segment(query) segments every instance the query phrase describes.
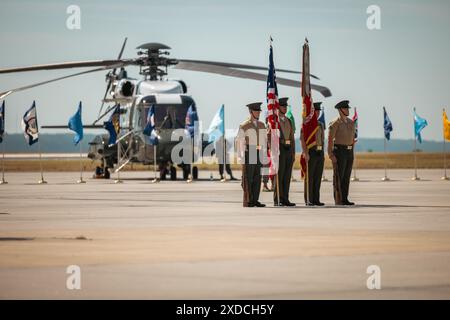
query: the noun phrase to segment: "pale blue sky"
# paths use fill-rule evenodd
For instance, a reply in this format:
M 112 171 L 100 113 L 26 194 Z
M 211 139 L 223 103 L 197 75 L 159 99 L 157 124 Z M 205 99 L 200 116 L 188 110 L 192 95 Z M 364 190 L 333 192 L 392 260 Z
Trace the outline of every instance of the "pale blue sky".
M 1 57 L 0 67 L 8 67 L 44 63 L 91 59 L 112 59 L 116 57 L 124 37 L 128 36 L 128 44 L 123 57 L 135 57 L 135 47 L 145 42 L 162 42 L 172 47 L 171 56 L 177 58 L 213 60 L 268 66 L 268 39 L 270 34 L 274 39 L 274 54 L 276 68 L 300 69 L 301 46 L 306 35 L 311 43 L 311 72 L 322 78 L 318 83 L 329 87 L 334 95 L 324 100 L 318 93 L 314 95 L 315 101 L 324 101 L 327 122 L 337 115 L 333 107 L 341 99 L 348 99 L 358 110 L 361 137 L 382 137 L 382 105 L 386 106 L 394 127 L 393 138 L 413 138 L 412 108 L 416 106 L 418 114 L 427 119 L 430 125 L 423 131 L 423 140 L 442 140 L 441 110 L 450 103 L 450 64 L 448 60 L 450 45 L 450 1 L 369 1 L 359 0 L 337 1 L 206 1 L 76 1 L 1 1 L 0 21 Z M 65 124 L 70 115 L 75 112 L 79 99 L 84 103 L 84 123 L 93 123 L 105 89 L 105 71 L 52 84 L 11 95 L 7 99 L 6 130 L 11 133 L 20 131 L 20 116 L 36 99 L 40 124 Z M 247 115 L 244 104 L 255 101 L 265 101 L 265 83 L 187 71 L 171 70 L 169 77 L 182 79 L 188 83 L 190 93 L 197 102 L 201 119 L 206 127 L 221 104 L 226 104 L 226 128 L 235 128 Z M 60 71 L 43 71 L 0 76 L 0 91 L 71 73 L 75 70 Z M 381 7 L 381 30 L 371 31 L 366 28 L 366 9 L 371 3 Z M 67 30 L 66 25 L 66 9 L 71 3 L 81 7 L 81 30 Z M 289 96 L 299 123 L 301 106 L 300 89 L 279 86 L 280 96 Z M 138 76 L 137 69 L 129 67 L 129 75 Z

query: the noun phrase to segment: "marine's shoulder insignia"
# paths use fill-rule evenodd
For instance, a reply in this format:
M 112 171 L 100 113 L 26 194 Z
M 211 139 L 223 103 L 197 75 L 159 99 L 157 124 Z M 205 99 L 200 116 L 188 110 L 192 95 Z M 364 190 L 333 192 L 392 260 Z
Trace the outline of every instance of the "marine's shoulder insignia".
M 329 123 L 329 127 L 332 127 L 338 123 L 339 119 L 339 117 L 336 118 Z
M 244 120 L 240 125 L 240 128 L 245 128 L 247 126 L 251 123 L 250 119 L 248 119 Z

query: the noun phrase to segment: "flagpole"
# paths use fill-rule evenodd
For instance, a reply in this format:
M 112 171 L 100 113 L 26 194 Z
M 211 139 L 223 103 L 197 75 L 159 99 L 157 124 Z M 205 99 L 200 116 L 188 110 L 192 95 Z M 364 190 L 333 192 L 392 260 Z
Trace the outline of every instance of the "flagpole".
M 159 182 L 158 178 L 157 177 L 157 168 L 156 170 L 157 162 L 157 145 L 155 144 L 153 145 L 154 161 L 154 179 L 150 182 L 155 183 Z
M 3 137 L 2 146 L 2 154 L 3 152 L 2 159 L 2 179 L 0 180 L 0 184 L 5 184 L 9 183 L 5 180 L 4 175 L 5 177 L 5 143 L 6 143 L 4 138 Z M 5 134 L 4 137 L 6 136 Z
M 117 148 L 117 179 L 113 182 L 117 184 L 122 183 L 124 182 L 120 179 L 120 157 L 121 153 L 120 146 L 120 140 L 118 139 L 116 140 Z
M 308 175 L 309 169 L 309 165 L 308 167 L 309 159 L 307 162 L 305 157 L 306 169 L 305 175 L 306 183 L 306 195 L 307 203 L 304 205 L 308 206 L 310 204 L 309 193 L 309 173 Z M 309 150 L 307 147 L 307 151 L 309 155 Z
M 38 182 L 38 184 L 45 184 L 47 183 L 44 179 L 43 173 L 42 158 L 40 143 L 40 139 L 38 137 L 38 148 L 39 156 L 40 168 L 41 178 Z M 37 118 L 37 115 L 36 116 Z
M 224 130 L 223 135 L 223 177 L 224 177 L 222 182 L 226 182 L 227 181 L 226 174 L 227 173 L 226 166 L 226 144 L 225 127 L 225 108 L 223 105 L 223 126 Z
M 385 136 L 384 139 L 384 174 L 385 172 L 383 179 L 382 177 L 382 181 L 388 181 L 390 180 L 387 175 L 387 140 Z
M 443 180 L 448 180 L 450 179 L 447 175 L 447 170 L 446 153 L 446 146 L 445 129 L 445 125 L 444 123 L 443 134 L 443 146 L 444 164 L 444 176 L 440 178 Z M 443 110 L 443 115 L 445 112 L 445 107 Z
M 38 136 L 38 144 L 39 160 L 40 166 L 41 180 L 38 181 L 38 184 L 47 184 L 47 183 L 44 179 L 43 173 L 42 158 L 40 142 L 41 139 Z M 39 130 L 37 123 L 37 108 L 35 108 L 36 125 L 38 130 Z
M 420 179 L 417 175 L 417 146 L 416 142 L 417 138 L 416 136 L 416 132 L 414 132 L 414 151 L 413 149 L 414 157 L 414 177 L 411 179 L 414 181 L 420 180 Z M 414 120 L 415 122 L 415 119 Z
M 79 184 L 83 184 L 87 182 L 83 180 L 83 172 L 82 155 L 82 148 L 81 141 L 79 141 L 80 147 L 80 179 L 76 182 Z
M 351 179 L 351 181 L 359 181 L 359 178 L 357 178 L 356 173 L 357 165 L 357 161 L 356 154 L 355 150 L 353 150 L 354 156 L 354 162 L 353 171 L 354 175 Z M 355 143 L 353 146 L 354 149 L 355 145 Z

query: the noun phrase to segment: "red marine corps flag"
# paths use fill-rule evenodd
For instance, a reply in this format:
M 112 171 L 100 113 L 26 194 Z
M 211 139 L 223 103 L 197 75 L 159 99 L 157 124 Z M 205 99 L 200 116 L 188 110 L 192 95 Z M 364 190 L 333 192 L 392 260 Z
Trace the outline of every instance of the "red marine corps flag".
M 302 133 L 308 150 L 312 147 L 316 145 L 316 133 L 318 129 L 318 121 L 314 111 L 311 93 L 310 78 L 310 69 L 309 48 L 308 41 L 306 38 L 303 47 L 302 79 L 302 85 L 301 90 L 303 106 L 302 113 Z M 307 165 L 303 155 L 300 160 L 301 166 L 301 175 L 303 179 L 304 175 L 305 177 Z

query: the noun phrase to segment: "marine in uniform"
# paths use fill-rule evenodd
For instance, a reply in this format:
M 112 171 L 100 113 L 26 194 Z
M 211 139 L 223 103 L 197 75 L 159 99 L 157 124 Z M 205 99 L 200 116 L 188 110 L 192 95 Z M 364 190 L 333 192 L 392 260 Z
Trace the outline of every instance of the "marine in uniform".
M 263 161 L 263 157 L 267 154 L 266 127 L 263 122 L 259 121 L 259 118 L 261 110 L 261 102 L 247 104 L 250 114 L 248 119 L 241 123 L 236 140 L 236 147 L 239 161 L 242 165 L 242 187 L 244 192 L 243 199 L 243 207 L 265 207 L 265 204 L 258 202 L 261 188 L 261 170 Z
M 354 205 L 354 203 L 348 200 L 349 188 L 351 174 L 354 156 L 354 148 L 355 126 L 353 121 L 348 117 L 350 108 L 348 100 L 344 100 L 335 105 L 335 107 L 339 113 L 339 117 L 329 123 L 328 150 L 328 154 L 333 164 L 334 173 L 333 178 L 334 193 L 335 203 L 339 205 Z
M 320 201 L 320 190 L 322 177 L 324 166 L 324 125 L 319 120 L 318 125 L 318 129 L 315 134 L 316 145 L 307 150 L 307 148 L 303 133 L 301 132 L 300 140 L 302 145 L 303 155 L 307 163 L 308 172 L 307 176 L 309 180 L 304 179 L 304 194 L 305 204 L 309 206 L 322 206 L 325 204 Z M 318 119 L 321 108 L 321 102 L 317 102 L 312 105 L 314 105 L 315 115 Z
M 288 98 L 279 98 L 279 122 L 280 126 L 279 130 L 280 134 L 279 143 L 279 164 L 277 177 L 275 177 L 274 198 L 274 206 L 295 206 L 295 203 L 289 202 L 289 192 L 293 166 L 295 159 L 294 125 L 292 124 L 290 119 L 286 117 L 288 102 L 287 104 Z M 279 185 L 279 190 L 277 190 L 277 182 Z M 277 198 L 279 193 L 279 199 Z
M 223 136 L 216 140 L 215 147 L 215 151 L 218 159 L 219 167 L 220 181 L 225 181 L 226 180 L 224 176 L 224 170 L 230 176 L 230 180 L 237 180 L 233 175 L 232 170 L 230 165 L 229 148 L 230 148 L 229 143 L 226 138 Z M 224 145 L 224 141 L 225 143 L 225 148 Z

